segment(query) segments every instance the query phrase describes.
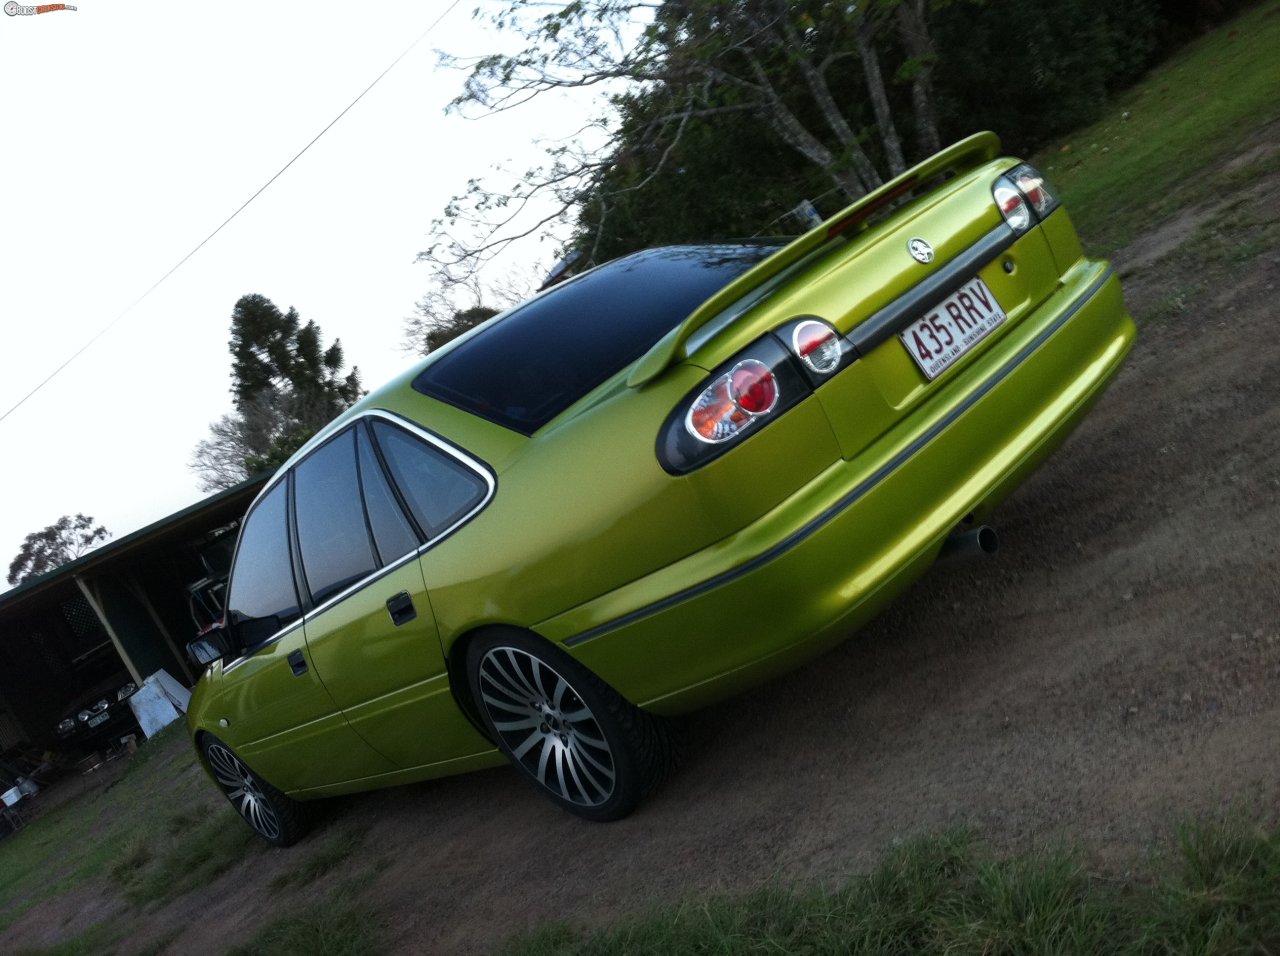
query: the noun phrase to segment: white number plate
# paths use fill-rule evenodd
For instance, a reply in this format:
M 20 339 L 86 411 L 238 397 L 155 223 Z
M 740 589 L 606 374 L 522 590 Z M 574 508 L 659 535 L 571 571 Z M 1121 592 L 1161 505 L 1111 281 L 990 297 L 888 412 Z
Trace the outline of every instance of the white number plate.
M 933 380 L 1008 318 L 991 291 L 980 278 L 975 277 L 929 312 L 899 334 L 902 343 L 926 377 Z
M 105 722 L 109 718 L 109 713 L 104 711 L 103 713 L 93 716 L 87 722 L 87 726 L 91 728 L 99 725 Z

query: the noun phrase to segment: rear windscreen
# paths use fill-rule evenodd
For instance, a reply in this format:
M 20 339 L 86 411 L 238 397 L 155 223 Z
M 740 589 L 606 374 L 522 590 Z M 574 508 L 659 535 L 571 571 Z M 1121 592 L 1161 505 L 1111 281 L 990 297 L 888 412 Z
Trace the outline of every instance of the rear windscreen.
M 495 320 L 471 338 L 441 356 L 420 373 L 413 383 L 415 390 L 522 433 L 531 434 L 605 380 L 636 360 L 715 292 L 780 247 L 770 244 L 669 247 L 645 251 L 605 264 L 551 290 Z

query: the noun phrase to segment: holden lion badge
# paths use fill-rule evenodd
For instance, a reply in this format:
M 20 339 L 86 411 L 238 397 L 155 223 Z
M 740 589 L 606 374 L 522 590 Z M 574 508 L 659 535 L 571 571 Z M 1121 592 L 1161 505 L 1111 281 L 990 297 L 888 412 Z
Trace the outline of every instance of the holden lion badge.
M 932 246 L 926 241 L 920 238 L 911 238 L 908 243 L 908 249 L 913 258 L 918 262 L 922 264 L 929 264 L 934 259 L 934 251 Z

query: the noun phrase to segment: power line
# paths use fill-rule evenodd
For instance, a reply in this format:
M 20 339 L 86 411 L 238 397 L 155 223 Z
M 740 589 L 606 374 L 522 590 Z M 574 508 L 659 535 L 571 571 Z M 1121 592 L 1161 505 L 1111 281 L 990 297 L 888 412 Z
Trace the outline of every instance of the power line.
M 104 326 L 16 403 L 0 416 L 1 423 L 42 389 L 77 358 L 124 318 L 238 216 L 297 161 L 368 93 L 446 17 L 462 0 L 454 0 L 447 8 L 349 104 L 291 159 L 226 219 L 124 310 Z

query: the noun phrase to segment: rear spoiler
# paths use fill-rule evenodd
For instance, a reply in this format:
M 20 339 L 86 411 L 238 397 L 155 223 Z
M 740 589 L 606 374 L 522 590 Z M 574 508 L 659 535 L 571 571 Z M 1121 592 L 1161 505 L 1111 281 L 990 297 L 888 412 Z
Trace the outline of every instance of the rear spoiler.
M 864 196 L 832 217 L 767 258 L 734 280 L 703 303 L 671 333 L 664 337 L 639 360 L 628 378 L 628 386 L 639 387 L 651 381 L 679 360 L 687 342 L 698 329 L 748 297 L 771 279 L 827 244 L 832 243 L 843 233 L 918 185 L 948 171 L 959 173 L 995 159 L 1000 154 L 1001 143 L 993 132 L 980 132 L 941 151 Z

